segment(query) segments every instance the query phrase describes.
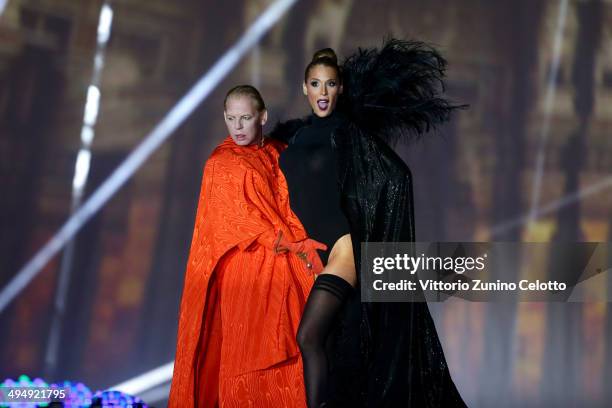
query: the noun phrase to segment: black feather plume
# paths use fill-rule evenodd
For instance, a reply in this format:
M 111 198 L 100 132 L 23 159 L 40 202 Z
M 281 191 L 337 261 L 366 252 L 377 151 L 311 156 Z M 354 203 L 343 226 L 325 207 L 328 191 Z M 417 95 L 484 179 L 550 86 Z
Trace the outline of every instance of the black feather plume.
M 360 129 L 369 134 L 375 134 L 392 145 L 402 136 L 419 136 L 448 120 L 452 111 L 466 105 L 453 105 L 443 96 L 446 61 L 434 48 L 422 42 L 394 39 L 386 39 L 381 48 L 360 49 L 353 55 L 347 58 L 342 65 L 343 93 L 339 101 L 339 109 Z

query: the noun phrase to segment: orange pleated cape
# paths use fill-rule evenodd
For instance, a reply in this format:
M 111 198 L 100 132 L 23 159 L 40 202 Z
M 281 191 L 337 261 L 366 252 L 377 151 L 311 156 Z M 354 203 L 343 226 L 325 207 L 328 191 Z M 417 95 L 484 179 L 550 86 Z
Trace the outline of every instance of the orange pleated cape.
M 278 157 L 284 146 L 278 141 L 268 140 L 264 146 L 239 147 L 228 136 L 213 152 L 205 166 L 192 241 L 185 277 L 179 319 L 175 365 L 168 406 L 172 408 L 231 406 L 305 406 L 301 360 L 295 337 L 307 296 L 314 281 L 312 273 L 295 254 L 276 254 L 272 249 L 279 230 L 288 241 L 299 241 L 307 238 L 304 228 L 290 208 L 286 181 L 278 166 Z

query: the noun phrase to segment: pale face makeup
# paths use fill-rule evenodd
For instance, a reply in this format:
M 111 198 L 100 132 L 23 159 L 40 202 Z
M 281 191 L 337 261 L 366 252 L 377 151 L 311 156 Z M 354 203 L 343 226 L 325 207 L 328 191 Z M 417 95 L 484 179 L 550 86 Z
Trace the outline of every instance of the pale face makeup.
M 321 117 L 329 116 L 335 109 L 339 95 L 342 93 L 342 87 L 337 72 L 334 68 L 323 65 L 315 65 L 309 71 L 307 80 L 303 85 L 303 91 L 307 98 L 312 109 L 316 116 Z
M 267 120 L 267 110 L 259 111 L 257 110 L 255 101 L 248 95 L 238 95 L 228 98 L 224 115 L 226 125 L 232 139 L 239 146 L 246 146 L 259 143 L 263 136 L 263 126 Z

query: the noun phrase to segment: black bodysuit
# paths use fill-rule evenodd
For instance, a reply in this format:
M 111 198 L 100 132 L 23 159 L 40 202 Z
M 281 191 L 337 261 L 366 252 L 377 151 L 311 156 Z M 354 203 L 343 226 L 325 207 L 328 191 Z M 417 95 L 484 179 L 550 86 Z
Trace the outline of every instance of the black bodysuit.
M 317 280 L 308 301 L 298 335 L 298 341 L 303 355 L 309 406 L 318 406 L 332 395 L 342 396 L 344 406 L 359 406 L 363 396 L 359 392 L 355 393 L 350 387 L 362 380 L 360 333 L 359 329 L 361 316 L 359 295 L 346 281 L 334 275 L 322 275 Z M 295 120 L 279 126 L 273 131 L 272 136 L 287 141 L 288 147 L 281 155 L 279 162 L 288 184 L 291 207 L 303 224 L 310 237 L 326 244 L 329 248 L 323 255 L 325 264 L 334 244 L 341 236 L 349 233 L 349 225 L 342 211 L 338 180 L 338 161 L 332 141 L 334 132 L 347 123 L 341 114 L 335 112 L 324 118 L 312 115 L 303 120 Z
M 281 132 L 275 129 L 274 136 L 282 139 L 288 143 L 288 147 L 281 155 L 279 161 L 280 166 L 287 180 L 291 207 L 302 223 L 310 237 L 327 245 L 328 249 L 323 256 L 325 262 L 332 247 L 338 238 L 349 232 L 348 224 L 340 209 L 340 198 L 337 183 L 337 162 L 335 152 L 332 148 L 331 139 L 331 134 L 343 121 L 339 114 L 333 114 L 329 117 L 322 118 L 312 115 L 304 121 L 292 121 L 297 127 L 284 130 L 283 135 L 275 135 Z

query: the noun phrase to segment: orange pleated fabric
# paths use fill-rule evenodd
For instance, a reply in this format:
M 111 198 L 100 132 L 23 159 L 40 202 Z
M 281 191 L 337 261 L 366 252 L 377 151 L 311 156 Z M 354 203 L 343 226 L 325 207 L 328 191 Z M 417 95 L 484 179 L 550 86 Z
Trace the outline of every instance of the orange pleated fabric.
M 306 407 L 301 357 L 295 338 L 301 314 L 314 279 L 302 260 L 293 254 L 275 254 L 272 248 L 279 230 L 288 241 L 299 241 L 307 238 L 305 230 L 290 208 L 286 181 L 278 166 L 278 156 L 283 147 L 279 141 L 269 141 L 263 146 L 239 147 L 228 137 L 213 153 L 206 163 L 181 301 L 175 365 L 168 407 Z

